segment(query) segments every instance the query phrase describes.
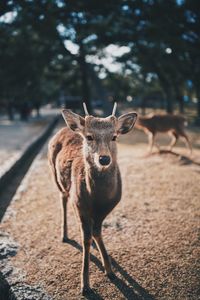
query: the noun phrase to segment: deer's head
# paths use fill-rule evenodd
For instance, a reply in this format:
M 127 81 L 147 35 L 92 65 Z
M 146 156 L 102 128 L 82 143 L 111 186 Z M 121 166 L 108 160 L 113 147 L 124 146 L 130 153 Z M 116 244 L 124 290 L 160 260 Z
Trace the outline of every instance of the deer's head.
M 116 109 L 115 105 L 112 115 L 105 118 L 101 118 L 92 116 L 87 113 L 84 119 L 79 115 L 72 112 L 71 110 L 65 109 L 62 110 L 62 114 L 66 123 L 68 127 L 76 133 L 80 134 L 83 138 L 83 151 L 84 157 L 87 163 L 92 166 L 96 167 L 99 171 L 103 171 L 107 169 L 116 162 L 116 156 L 117 152 L 116 145 L 116 140 L 119 135 L 128 133 L 133 127 L 137 118 L 137 114 L 135 112 L 131 112 L 123 115 L 118 118 L 113 114 Z

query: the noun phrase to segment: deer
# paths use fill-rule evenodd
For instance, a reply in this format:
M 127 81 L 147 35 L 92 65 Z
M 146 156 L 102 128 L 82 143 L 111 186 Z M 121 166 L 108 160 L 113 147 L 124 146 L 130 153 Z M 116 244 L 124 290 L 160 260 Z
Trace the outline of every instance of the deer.
M 122 193 L 122 184 L 120 172 L 117 160 L 117 137 L 127 133 L 133 128 L 137 118 L 137 113 L 131 112 L 121 115 L 118 119 L 115 115 L 117 106 L 115 102 L 111 116 L 103 118 L 97 117 L 89 114 L 85 103 L 83 103 L 85 114 L 85 118 L 67 109 L 63 109 L 62 114 L 67 126 L 59 130 L 49 142 L 48 151 L 48 157 L 50 168 L 52 172 L 54 180 L 60 193 L 63 211 L 62 234 L 62 238 L 63 242 L 69 242 L 67 226 L 67 203 L 70 202 L 74 208 L 79 221 L 81 232 L 83 253 L 82 258 L 81 283 L 81 294 L 85 295 L 91 292 L 89 276 L 90 246 L 94 240 L 99 251 L 106 275 L 111 279 L 114 275 L 110 260 L 102 238 L 102 223 L 106 217 L 120 201 Z
M 141 129 L 148 135 L 149 145 L 149 153 L 152 153 L 152 150 L 154 145 L 154 143 L 159 150 L 160 150 L 159 145 L 155 143 L 155 137 L 158 132 L 165 133 L 167 133 L 172 136 L 171 142 L 170 143 L 168 147 L 170 152 L 176 144 L 179 137 L 183 137 L 184 141 L 190 152 L 190 156 L 192 153 L 192 147 L 189 139 L 185 131 L 185 127 L 187 124 L 185 117 L 179 115 L 165 114 L 166 115 L 158 114 L 151 114 L 153 115 L 145 116 L 138 116 L 137 121 L 135 126 L 136 128 Z

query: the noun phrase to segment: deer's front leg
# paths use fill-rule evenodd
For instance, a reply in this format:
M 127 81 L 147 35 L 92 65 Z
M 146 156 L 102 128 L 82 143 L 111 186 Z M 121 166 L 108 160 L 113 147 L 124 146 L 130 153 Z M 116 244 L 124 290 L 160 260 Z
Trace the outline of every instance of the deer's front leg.
M 93 232 L 93 236 L 96 243 L 101 256 L 101 258 L 103 265 L 105 269 L 105 272 L 107 276 L 112 277 L 113 275 L 110 259 L 109 257 L 103 241 L 101 231 L 101 224 L 97 224 L 99 225 L 94 225 Z
M 86 221 L 82 221 L 81 225 L 82 235 L 82 240 L 83 252 L 82 263 L 81 282 L 81 289 L 82 295 L 83 295 L 87 294 L 90 290 L 89 277 L 89 271 L 90 253 L 90 248 L 92 241 L 92 232 L 91 234 L 92 228 L 90 222 Z
M 148 132 L 148 139 L 149 143 L 148 150 L 149 153 L 152 153 L 153 148 L 154 144 L 155 137 L 153 133 L 152 132 Z
M 169 150 L 172 151 L 172 149 L 175 145 L 178 139 L 178 134 L 175 132 L 170 132 L 170 134 L 172 137 L 172 138 L 171 142 L 169 146 Z

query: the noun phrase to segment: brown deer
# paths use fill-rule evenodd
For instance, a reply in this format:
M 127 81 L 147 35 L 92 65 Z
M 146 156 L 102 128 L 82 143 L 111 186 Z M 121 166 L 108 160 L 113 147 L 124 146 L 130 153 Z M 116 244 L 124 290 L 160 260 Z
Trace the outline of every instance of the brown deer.
M 116 139 L 118 135 L 127 133 L 132 129 L 137 118 L 137 114 L 133 112 L 128 113 L 121 116 L 119 118 L 115 117 L 116 104 L 115 102 L 112 115 L 105 118 L 99 118 L 88 114 L 86 107 L 84 103 L 85 118 L 67 109 L 62 110 L 62 114 L 67 126 L 59 131 L 52 139 L 49 144 L 48 157 L 50 165 L 55 181 L 60 192 L 63 206 L 63 242 L 68 242 L 66 208 L 68 200 L 71 202 L 75 209 L 80 222 L 82 235 L 83 256 L 81 278 L 81 289 L 83 295 L 90 291 L 89 276 L 90 247 L 93 239 L 98 247 L 105 270 L 105 273 L 109 276 L 113 276 L 110 260 L 103 242 L 101 233 L 102 229 L 102 223 L 105 218 L 119 202 L 121 197 L 121 180 L 119 168 L 117 162 L 117 154 Z
M 186 119 L 182 116 L 168 114 L 164 115 L 160 114 L 153 114 L 153 115 L 141 117 L 143 116 L 138 116 L 137 121 L 135 127 L 144 130 L 144 132 L 148 135 L 149 143 L 149 151 L 151 154 L 154 144 L 159 148 L 159 147 L 155 142 L 155 137 L 157 132 L 167 133 L 169 134 L 173 137 L 169 146 L 169 150 L 172 151 L 172 149 L 175 145 L 179 137 L 180 137 L 184 138 L 184 142 L 185 142 L 190 151 L 190 155 L 192 152 L 192 147 L 184 128 L 187 123 Z

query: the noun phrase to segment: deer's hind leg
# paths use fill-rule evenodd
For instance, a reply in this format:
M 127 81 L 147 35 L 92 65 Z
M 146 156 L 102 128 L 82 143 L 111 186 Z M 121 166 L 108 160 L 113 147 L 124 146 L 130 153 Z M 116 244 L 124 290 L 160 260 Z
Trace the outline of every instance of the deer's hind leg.
M 66 193 L 62 193 L 61 191 L 61 196 L 60 194 L 62 205 L 62 215 L 63 213 L 62 222 L 62 241 L 66 243 L 67 241 L 68 243 L 69 238 L 68 238 L 67 221 L 67 208 L 68 196 L 69 196 L 67 192 Z
M 153 132 L 148 131 L 147 133 L 148 137 L 149 146 L 148 147 L 148 151 L 151 155 L 153 148 L 154 144 L 157 148 L 159 152 L 160 150 L 160 148 L 158 144 L 156 143 L 155 142 L 155 138 L 156 134 Z
M 180 133 L 180 136 L 183 137 L 184 141 L 190 152 L 190 156 L 192 153 L 192 146 L 190 141 L 186 133 L 182 130 Z

